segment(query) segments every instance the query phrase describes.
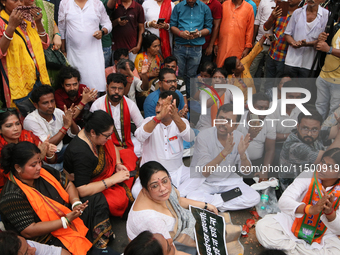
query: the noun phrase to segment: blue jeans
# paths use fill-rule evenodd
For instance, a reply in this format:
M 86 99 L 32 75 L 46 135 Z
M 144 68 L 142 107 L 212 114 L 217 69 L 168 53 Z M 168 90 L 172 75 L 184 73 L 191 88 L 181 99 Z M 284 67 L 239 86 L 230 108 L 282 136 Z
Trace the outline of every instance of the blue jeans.
M 178 62 L 178 76 L 183 77 L 184 81 L 185 81 L 186 85 L 187 98 L 190 98 L 190 78 L 195 78 L 197 75 L 197 71 L 202 55 L 202 48 L 201 46 L 195 47 L 188 47 L 181 45 L 176 44 L 174 47 L 174 56 L 177 58 Z
M 339 107 L 340 101 L 340 84 L 333 83 L 328 80 L 323 79 L 319 76 L 316 81 L 317 93 L 317 97 L 315 106 L 319 113 L 322 115 L 323 119 L 325 119 L 330 115 Z
M 104 58 L 105 62 L 105 68 L 110 67 L 108 66 L 113 65 L 109 62 L 111 62 L 111 57 L 112 51 L 111 47 L 103 47 Z

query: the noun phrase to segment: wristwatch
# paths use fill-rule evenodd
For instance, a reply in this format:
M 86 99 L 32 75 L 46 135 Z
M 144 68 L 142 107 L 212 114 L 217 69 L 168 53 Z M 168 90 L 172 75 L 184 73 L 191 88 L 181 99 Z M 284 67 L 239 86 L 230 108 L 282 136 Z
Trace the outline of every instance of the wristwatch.
M 331 46 L 328 52 L 327 53 L 327 54 L 331 54 L 333 49 L 333 47 Z
M 199 37 L 202 37 L 202 34 L 200 30 L 199 33 Z
M 102 29 L 101 28 L 102 36 L 106 35 L 105 34 L 105 31 Z

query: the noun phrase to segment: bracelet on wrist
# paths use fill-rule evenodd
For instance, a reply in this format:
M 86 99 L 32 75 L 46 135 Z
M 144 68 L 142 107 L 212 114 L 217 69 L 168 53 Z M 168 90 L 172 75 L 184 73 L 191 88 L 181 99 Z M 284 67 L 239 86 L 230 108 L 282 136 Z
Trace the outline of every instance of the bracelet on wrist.
M 75 206 L 80 205 L 83 203 L 79 200 L 80 201 L 77 201 L 73 203 L 71 209 L 72 207 L 72 211 L 73 210 Z M 78 199 L 79 199 L 79 198 L 78 197 Z
M 161 123 L 161 120 L 159 120 L 155 117 L 157 116 L 153 117 L 153 121 L 157 124 Z
M 45 158 L 46 156 L 46 159 L 51 159 L 55 156 L 55 152 L 52 156 L 48 157 L 46 154 Z
M 334 211 L 333 207 L 332 210 L 330 213 L 327 213 L 329 214 L 323 213 L 327 216 L 331 215 Z
M 223 159 L 224 162 L 226 158 L 227 157 L 223 155 L 221 151 L 219 154 Z
M 67 225 L 71 225 L 71 221 L 66 217 L 65 218 L 67 222 Z
M 57 35 L 61 37 L 61 34 L 59 33 L 55 33 L 54 36 Z
M 309 204 L 305 206 L 304 209 L 304 213 L 306 214 L 310 214 L 309 210 L 310 212 L 310 207 L 313 206 Z
M 61 219 L 62 225 L 64 229 L 67 229 L 68 226 L 67 221 L 65 217 L 61 217 Z
M 79 104 L 83 106 L 85 106 L 85 104 L 80 101 Z
M 207 208 L 208 203 L 206 201 L 205 204 L 204 209 L 208 209 Z
M 65 135 L 68 134 L 62 129 L 61 129 L 58 131 Z
M 8 36 L 5 32 L 4 30 L 3 34 L 5 38 L 11 41 L 13 40 L 13 36 L 11 37 Z
M 102 181 L 105 187 L 106 190 L 108 187 L 104 179 Z
M 76 108 L 77 109 L 80 111 L 82 111 L 82 110 L 78 105 L 75 106 Z
M 63 126 L 62 129 L 66 131 L 67 133 L 68 129 L 67 129 Z

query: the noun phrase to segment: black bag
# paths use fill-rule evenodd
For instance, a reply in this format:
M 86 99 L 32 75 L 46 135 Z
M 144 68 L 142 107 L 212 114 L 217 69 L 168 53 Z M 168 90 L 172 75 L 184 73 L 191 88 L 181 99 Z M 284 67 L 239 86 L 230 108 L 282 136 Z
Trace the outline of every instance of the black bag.
M 46 65 L 47 69 L 59 70 L 59 69 L 67 64 L 66 58 L 60 50 L 53 50 L 53 44 L 52 44 L 47 48 L 49 49 L 44 50 Z

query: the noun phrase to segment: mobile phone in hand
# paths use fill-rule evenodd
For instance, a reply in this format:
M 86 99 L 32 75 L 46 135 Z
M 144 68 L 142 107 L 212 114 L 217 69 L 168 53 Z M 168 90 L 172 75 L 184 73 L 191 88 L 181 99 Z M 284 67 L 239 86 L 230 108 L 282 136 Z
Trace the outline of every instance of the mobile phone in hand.
M 165 18 L 159 18 L 157 22 L 157 24 L 160 24 L 165 22 Z
M 196 33 L 196 29 L 195 31 L 190 31 L 190 34 L 195 34 Z

